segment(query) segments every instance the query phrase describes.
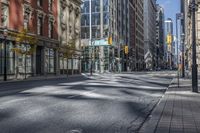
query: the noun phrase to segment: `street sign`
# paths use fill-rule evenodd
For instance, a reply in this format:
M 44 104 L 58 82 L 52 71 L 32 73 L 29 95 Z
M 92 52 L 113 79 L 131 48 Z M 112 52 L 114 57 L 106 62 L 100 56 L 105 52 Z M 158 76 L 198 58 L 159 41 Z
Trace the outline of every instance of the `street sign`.
M 93 46 L 108 46 L 109 44 L 108 43 L 108 39 L 107 41 L 108 38 L 105 39 L 95 40 L 93 42 Z

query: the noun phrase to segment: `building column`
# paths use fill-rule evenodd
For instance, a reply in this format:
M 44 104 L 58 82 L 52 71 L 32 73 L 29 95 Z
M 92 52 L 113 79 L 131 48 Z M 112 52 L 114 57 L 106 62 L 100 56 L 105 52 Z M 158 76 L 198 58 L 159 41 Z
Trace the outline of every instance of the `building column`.
M 33 75 L 31 76 L 36 76 L 36 52 L 38 51 L 34 51 L 32 55 L 32 71 Z
M 19 74 L 19 65 L 18 61 L 19 63 L 18 54 L 15 53 L 15 59 L 14 57 L 15 63 L 14 61 L 15 65 L 15 78 L 18 79 L 20 75 Z M 18 46 L 17 45 L 16 43 L 14 47 Z
M 57 48 L 55 51 L 55 71 L 56 75 L 60 75 L 60 58 L 59 53 Z
M 104 46 L 100 46 L 100 73 L 104 73 L 104 63 L 105 65 L 104 60 Z
M 46 76 L 47 72 L 45 71 L 47 70 L 46 65 L 46 61 L 45 52 L 46 48 L 44 46 L 41 51 L 41 74 Z

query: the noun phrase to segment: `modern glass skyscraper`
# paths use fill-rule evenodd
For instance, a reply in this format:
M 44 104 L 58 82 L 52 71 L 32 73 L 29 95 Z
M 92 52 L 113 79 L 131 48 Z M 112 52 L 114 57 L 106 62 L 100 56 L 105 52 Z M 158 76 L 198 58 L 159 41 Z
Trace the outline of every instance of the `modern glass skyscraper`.
M 110 55 L 113 52 L 110 52 L 110 46 L 108 43 L 108 39 L 111 35 L 109 31 L 110 31 L 110 10 L 109 6 L 110 4 L 110 0 L 91 0 L 92 12 L 91 10 L 92 24 L 91 22 L 92 28 L 92 40 L 91 47 L 89 42 L 90 36 L 90 0 L 84 0 L 82 5 L 81 30 L 81 34 L 82 44 L 84 48 L 84 55 L 83 64 L 83 70 L 88 71 L 92 68 L 90 67 L 93 66 L 95 72 L 96 71 L 102 72 L 106 71 L 109 71 L 111 66 L 110 67 L 111 62 Z
M 103 65 L 104 70 L 114 71 L 141 70 L 144 65 L 144 38 L 143 9 L 144 11 L 143 4 L 143 0 L 137 0 L 139 1 L 131 0 L 91 0 L 92 4 L 92 44 L 95 50 L 94 56 L 94 66 L 96 70 L 101 69 Z M 89 42 L 90 38 L 90 12 L 89 10 L 90 0 L 84 0 L 82 6 L 81 32 L 82 44 L 84 48 L 84 58 L 82 63 L 84 64 L 83 71 L 85 70 L 88 71 L 90 67 L 91 61 L 91 53 L 92 49 Z M 108 38 L 112 37 L 112 45 L 108 45 Z M 125 54 L 125 46 L 128 47 L 128 53 Z
M 109 0 L 92 0 L 92 38 L 95 39 L 105 38 L 108 37 L 108 33 L 109 29 L 108 30 L 109 20 Z M 89 30 L 90 26 L 89 19 L 90 19 L 89 4 L 90 0 L 84 0 L 83 3 L 81 13 L 82 11 L 81 24 L 82 30 L 81 34 L 81 38 L 84 39 L 89 39 L 89 34 L 90 34 Z
M 165 26 L 164 28 L 165 25 L 164 20 L 165 20 L 164 16 L 165 18 L 164 13 L 164 8 L 159 5 L 157 5 L 157 10 L 156 25 L 156 67 L 159 68 L 164 68 L 166 63 L 166 60 L 164 59 L 165 53 L 164 49 L 165 39 L 164 30 Z

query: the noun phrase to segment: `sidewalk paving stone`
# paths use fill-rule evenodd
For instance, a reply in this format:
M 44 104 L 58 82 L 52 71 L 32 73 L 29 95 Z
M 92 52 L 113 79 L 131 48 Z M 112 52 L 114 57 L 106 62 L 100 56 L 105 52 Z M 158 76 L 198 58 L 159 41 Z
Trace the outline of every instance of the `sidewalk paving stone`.
M 150 116 L 149 120 L 146 122 L 144 124 L 140 130 L 139 132 L 142 133 L 200 133 L 200 94 L 191 92 L 191 81 L 188 79 L 181 79 L 180 82 L 180 88 L 177 87 L 177 84 L 175 78 L 166 93 L 154 110 Z

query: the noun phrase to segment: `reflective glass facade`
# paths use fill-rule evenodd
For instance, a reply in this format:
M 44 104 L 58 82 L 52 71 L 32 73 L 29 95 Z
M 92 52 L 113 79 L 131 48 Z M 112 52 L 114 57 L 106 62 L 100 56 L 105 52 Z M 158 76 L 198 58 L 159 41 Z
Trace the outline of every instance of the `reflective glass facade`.
M 54 73 L 55 71 L 55 53 L 54 49 L 48 48 L 46 48 L 45 54 L 46 58 L 45 56 L 46 61 L 45 61 L 47 68 L 47 72 L 50 73 Z
M 6 42 L 7 46 L 6 44 L 7 47 L 5 48 L 7 48 L 6 53 L 6 64 L 7 62 L 6 66 L 7 70 L 7 74 L 13 74 L 15 73 L 14 69 L 15 67 L 14 63 L 15 65 L 14 61 L 15 63 L 15 56 L 13 51 L 12 53 L 13 43 L 11 42 Z M 4 58 L 5 60 L 4 55 L 4 41 L 1 41 L 0 46 L 0 75 L 4 74 Z
M 108 30 L 105 28 L 107 28 L 109 24 L 110 15 L 109 17 L 109 0 L 102 0 L 103 4 L 102 8 L 101 5 L 101 0 L 92 0 L 92 37 L 95 38 L 101 38 L 100 29 L 102 24 L 104 28 L 103 31 L 104 37 L 107 37 L 108 33 L 107 34 Z M 89 23 L 90 18 L 89 11 L 89 0 L 84 0 L 82 5 L 81 12 L 82 10 L 81 23 L 81 38 L 84 39 L 89 39 L 89 29 L 90 21 Z

